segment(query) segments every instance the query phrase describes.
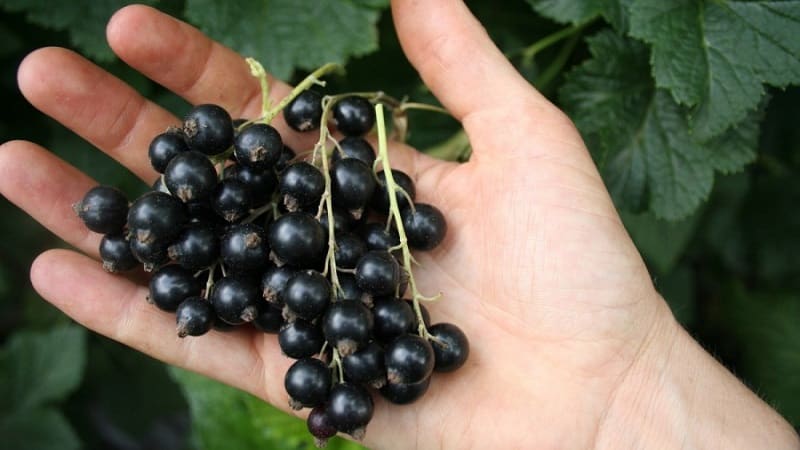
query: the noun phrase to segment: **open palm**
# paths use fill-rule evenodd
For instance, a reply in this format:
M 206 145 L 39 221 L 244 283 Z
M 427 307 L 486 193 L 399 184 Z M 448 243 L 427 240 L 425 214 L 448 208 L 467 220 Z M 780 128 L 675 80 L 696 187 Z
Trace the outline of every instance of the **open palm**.
M 382 448 L 484 448 L 541 447 L 589 448 L 598 440 L 619 388 L 626 384 L 650 334 L 673 325 L 671 315 L 654 290 L 643 263 L 623 227 L 588 152 L 570 121 L 515 72 L 460 1 L 414 1 L 393 2 L 394 19 L 405 51 L 433 92 L 465 127 L 475 153 L 466 165 L 437 161 L 399 145 L 392 149 L 392 164 L 408 171 L 417 182 L 419 199 L 440 206 L 449 220 L 449 233 L 440 248 L 418 256 L 422 267 L 415 276 L 423 293 L 444 292 L 443 301 L 429 305 L 434 321 L 456 322 L 471 338 L 472 352 L 464 368 L 452 374 L 435 375 L 428 394 L 412 406 L 396 407 L 379 400 L 365 443 Z M 26 141 L 4 143 L 0 152 L 0 192 L 83 253 L 56 249 L 39 256 L 30 271 L 35 288 L 47 299 L 86 326 L 165 361 L 206 374 L 288 409 L 282 379 L 291 361 L 281 355 L 275 338 L 258 332 L 211 333 L 201 338 L 176 339 L 173 318 L 145 303 L 146 287 L 126 278 L 105 273 L 95 259 L 100 236 L 87 231 L 70 209 L 95 182 L 42 148 Z M 31 54 L 19 69 L 20 90 L 34 105 L 102 149 L 147 182 L 155 178 L 145 154 L 149 139 L 179 120 L 83 58 L 65 49 L 45 48 Z M 253 117 L 260 111 L 260 88 L 241 57 L 201 35 L 197 30 L 147 7 L 135 6 L 119 11 L 108 26 L 108 39 L 115 52 L 133 67 L 193 103 L 218 103 L 237 117 Z M 308 138 L 287 131 L 284 138 L 294 147 L 309 147 Z M 272 95 L 283 96 L 289 87 L 276 82 Z

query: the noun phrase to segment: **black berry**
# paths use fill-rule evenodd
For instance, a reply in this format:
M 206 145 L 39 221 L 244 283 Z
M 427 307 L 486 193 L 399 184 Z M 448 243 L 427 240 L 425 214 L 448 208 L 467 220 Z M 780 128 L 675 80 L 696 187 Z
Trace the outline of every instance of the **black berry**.
M 461 367 L 469 356 L 469 343 L 465 334 L 455 325 L 448 323 L 439 323 L 428 328 L 429 333 L 435 338 L 431 342 L 435 357 L 435 363 L 434 370 L 441 372 L 451 372 Z
M 296 97 L 284 108 L 283 113 L 286 123 L 295 131 L 303 132 L 313 130 L 319 128 L 322 114 L 322 108 L 321 103 L 322 97 L 319 93 L 309 90 L 305 90 Z
M 431 375 L 434 367 L 434 353 L 431 344 L 426 340 L 415 334 L 407 334 L 397 338 L 387 345 L 385 352 L 385 362 L 387 370 L 387 378 L 390 383 L 401 383 L 405 384 L 418 383 Z
M 98 186 L 91 189 L 86 193 L 81 201 L 72 206 L 74 210 L 89 229 L 98 233 L 116 233 L 122 231 L 126 221 L 126 215 L 128 212 L 128 200 L 122 192 L 115 188 L 107 186 Z
M 154 304 L 159 308 L 166 311 L 175 311 L 179 304 L 189 297 L 199 295 L 201 290 L 201 285 L 191 272 L 184 268 L 178 265 L 172 264 L 160 268 L 152 277 L 149 284 L 149 293 L 148 300 Z
M 176 311 L 177 335 L 182 338 L 188 335 L 193 336 L 199 336 L 205 334 L 211 329 L 214 320 L 215 314 L 209 302 L 200 297 L 189 297 L 179 304 Z
M 422 203 L 414 204 L 414 208 L 409 208 L 402 211 L 402 215 L 403 223 L 409 246 L 415 249 L 422 250 L 430 250 L 436 247 L 444 239 L 447 229 L 446 221 L 442 213 L 435 207 L 431 205 Z
M 330 370 L 327 365 L 318 359 L 312 358 L 303 358 L 295 362 L 288 370 L 285 376 L 284 382 L 284 386 L 289 396 L 289 404 L 292 409 L 298 410 L 304 407 L 313 407 L 322 405 L 327 399 L 331 385 L 331 375 Z
M 338 130 L 347 136 L 362 136 L 371 130 L 375 123 L 375 113 L 372 105 L 366 98 L 358 96 L 350 96 L 342 99 L 333 106 L 333 116 Z
M 207 155 L 216 155 L 225 151 L 233 144 L 233 137 L 234 131 L 231 116 L 220 106 L 209 104 L 203 104 L 193 108 L 184 119 L 182 130 L 191 149 Z

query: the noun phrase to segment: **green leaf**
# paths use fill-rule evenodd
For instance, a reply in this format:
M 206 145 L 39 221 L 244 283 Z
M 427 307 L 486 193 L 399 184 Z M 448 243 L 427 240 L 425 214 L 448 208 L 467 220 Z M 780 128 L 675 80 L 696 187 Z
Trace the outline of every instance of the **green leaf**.
M 18 413 L 0 418 L 0 440 L 3 448 L 18 450 L 70 450 L 79 448 L 80 442 L 71 426 L 59 412 L 50 408 L 39 408 Z
M 47 332 L 18 332 L 14 334 L 0 354 L 0 389 L 3 393 L 0 403 L 6 411 L 10 409 L 22 410 L 35 408 L 48 402 L 63 399 L 77 387 L 81 381 L 86 361 L 86 333 L 84 328 L 69 325 L 55 328 Z
M 568 1 L 560 0 L 526 0 L 536 12 L 557 22 L 578 24 L 602 16 L 620 31 L 626 30 L 628 25 L 628 9 L 633 0 L 572 0 Z
M 29 21 L 38 25 L 59 31 L 64 30 L 68 32 L 72 43 L 81 51 L 90 57 L 100 61 L 109 61 L 114 59 L 114 54 L 106 43 L 105 32 L 106 24 L 113 13 L 127 4 L 136 3 L 153 4 L 158 0 L 145 0 L 135 2 L 131 0 L 74 0 L 65 2 L 44 0 L 0 0 L 0 7 L 11 12 L 24 12 Z
M 757 106 L 764 92 L 763 84 L 783 87 L 791 83 L 800 82 L 800 18 L 800 1 L 746 1 L 640 0 L 631 5 L 630 30 L 632 35 L 652 44 L 652 59 L 653 71 L 658 87 L 668 89 L 675 100 L 682 104 L 693 107 L 692 128 L 700 140 L 707 140 L 719 134 L 732 125 L 743 120 L 747 113 Z
M 560 94 L 562 102 L 582 133 L 598 164 L 615 201 L 620 208 L 633 211 L 651 210 L 658 218 L 677 220 L 691 214 L 709 194 L 713 183 L 715 169 L 731 172 L 739 169 L 753 158 L 758 128 L 757 116 L 750 117 L 718 139 L 700 143 L 690 130 L 685 110 L 675 103 L 665 90 L 655 88 L 649 74 L 646 47 L 642 44 L 607 30 L 587 39 L 592 57 L 570 72 Z
M 349 57 L 364 55 L 377 49 L 377 30 L 375 26 L 380 14 L 374 7 L 375 2 L 370 2 L 370 6 L 347 0 L 320 0 L 313 2 L 304 2 L 293 0 L 244 0 L 236 2 L 229 2 L 214 0 L 186 0 L 186 16 L 214 39 L 219 40 L 244 55 L 259 59 L 274 76 L 287 80 L 296 68 L 311 70 L 328 62 L 345 63 Z
M 665 275 L 670 273 L 685 250 L 687 244 L 694 234 L 700 214 L 696 212 L 692 215 L 680 221 L 667 221 L 658 219 L 651 214 L 634 214 L 622 212 L 621 217 L 636 246 L 650 265 L 658 274 Z
M 178 368 L 170 368 L 171 375 L 181 386 L 190 407 L 195 435 L 204 450 L 252 449 L 263 448 L 299 449 L 314 448 L 313 440 L 308 432 L 304 421 L 280 411 L 259 399 L 243 392 L 196 374 Z M 363 447 L 336 438 L 331 440 L 327 448 L 355 450 Z

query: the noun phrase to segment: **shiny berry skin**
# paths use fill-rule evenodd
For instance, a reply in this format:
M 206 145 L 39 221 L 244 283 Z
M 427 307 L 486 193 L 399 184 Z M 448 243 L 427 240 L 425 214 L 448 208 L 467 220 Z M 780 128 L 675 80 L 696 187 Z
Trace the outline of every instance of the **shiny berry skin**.
M 159 241 L 154 240 L 142 241 L 135 239 L 130 239 L 129 244 L 131 252 L 135 259 L 143 264 L 143 267 L 146 272 L 151 272 L 159 266 L 167 262 L 168 256 L 166 245 Z
M 341 290 L 340 292 L 334 292 L 338 301 L 362 301 L 362 297 L 364 296 L 364 292 L 359 288 L 355 279 L 354 275 L 347 273 L 342 273 L 338 275 L 339 283 Z
M 167 194 L 159 192 L 148 192 L 135 200 L 128 211 L 127 220 L 127 225 L 132 236 L 140 242 L 169 241 L 180 233 L 182 227 L 188 220 L 186 208 L 178 199 Z
M 179 337 L 192 336 L 199 336 L 208 332 L 213 325 L 215 314 L 209 302 L 200 297 L 188 297 L 178 305 L 176 312 L 177 333 Z
M 366 253 L 358 262 L 355 275 L 358 286 L 366 292 L 374 296 L 384 296 L 395 295 L 400 283 L 401 274 L 401 270 L 397 261 L 391 254 L 386 251 L 375 250 Z
M 255 328 L 265 333 L 273 334 L 277 334 L 285 323 L 282 312 L 282 308 L 275 305 L 259 301 L 256 304 L 258 311 L 256 316 L 253 320 L 252 323 Z
M 366 427 L 373 415 L 374 409 L 373 399 L 367 390 L 361 386 L 353 383 L 344 382 L 334 385 L 330 392 L 327 409 L 327 414 L 331 423 L 337 430 L 349 434 L 358 440 L 362 439 L 365 433 Z
M 234 154 L 239 164 L 262 169 L 272 167 L 278 161 L 284 144 L 278 131 L 270 125 L 259 123 L 255 123 L 240 131 L 235 140 L 234 145 Z
M 391 297 L 375 299 L 372 310 L 374 318 L 374 322 L 373 333 L 376 339 L 386 342 L 390 342 L 397 337 L 415 331 L 416 325 L 416 317 L 411 306 L 405 301 Z
M 236 164 L 225 169 L 225 177 L 235 179 L 243 183 L 248 188 L 250 195 L 251 207 L 256 208 L 264 205 L 270 201 L 271 197 L 277 186 L 278 181 L 276 176 L 271 169 L 258 169 Z
M 218 183 L 210 199 L 211 206 L 214 211 L 227 222 L 235 222 L 246 217 L 251 208 L 251 199 L 250 192 L 247 186 L 239 180 L 233 179 L 226 179 Z
M 342 356 L 347 356 L 366 346 L 370 339 L 373 325 L 373 319 L 372 314 L 368 308 L 359 302 L 334 302 L 328 309 L 323 318 L 322 326 L 325 338 L 331 345 L 337 349 Z
M 284 201 L 290 211 L 306 206 L 318 204 L 325 189 L 325 180 L 323 174 L 314 166 L 306 162 L 301 161 L 291 164 L 282 172 L 279 183 L 279 192 L 285 196 Z
M 352 158 L 345 158 L 334 163 L 331 169 L 331 177 L 332 197 L 337 206 L 342 207 L 350 211 L 362 211 L 365 207 L 371 198 L 375 189 L 376 182 L 371 168 L 358 159 Z
M 333 212 L 334 222 L 334 236 L 344 232 L 349 231 L 354 227 L 355 220 L 349 212 L 334 206 Z M 328 216 L 327 209 L 325 207 L 319 221 L 327 234 L 328 228 Z
M 363 240 L 353 233 L 341 233 L 336 239 L 336 248 L 334 255 L 337 264 L 337 268 L 354 269 L 360 259 L 367 251 L 367 245 Z
M 73 209 L 89 230 L 99 233 L 116 233 L 122 231 L 126 221 L 126 216 L 128 212 L 128 201 L 124 194 L 116 188 L 107 186 L 97 186 L 92 188 L 86 193 L 81 201 L 73 205 Z
M 217 184 L 217 174 L 213 164 L 206 155 L 196 151 L 190 151 L 176 155 L 167 166 L 164 173 L 164 183 L 172 194 L 184 202 L 203 199 L 209 197 Z
M 431 375 L 434 367 L 434 352 L 430 343 L 418 335 L 412 334 L 407 334 L 397 338 L 387 345 L 385 349 L 385 363 L 387 370 L 387 378 L 389 383 L 401 383 L 405 384 L 418 383 Z
M 188 113 L 183 122 L 182 130 L 186 138 L 187 143 L 191 149 L 207 155 L 216 155 L 225 151 L 233 144 L 234 131 L 231 116 L 220 106 L 209 104 L 203 104 L 195 107 Z
M 358 96 L 350 96 L 342 99 L 333 106 L 333 117 L 338 130 L 347 136 L 363 136 L 371 130 L 375 123 L 375 112 L 372 104 L 366 98 Z
M 371 145 L 364 139 L 360 137 L 346 137 L 338 143 L 338 148 L 333 151 L 331 161 L 335 163 L 337 161 L 344 158 L 353 158 L 358 159 L 365 163 L 368 167 L 372 168 L 376 157 L 375 152 Z
M 385 224 L 379 223 L 367 223 L 359 232 L 366 243 L 369 250 L 387 250 L 392 247 L 399 245 L 399 236 L 394 228 L 387 232 Z
M 327 399 L 331 386 L 331 373 L 326 364 L 318 359 L 312 358 L 303 358 L 298 360 L 288 369 L 284 379 L 284 386 L 289 396 L 289 404 L 292 409 L 298 410 L 304 407 L 313 407 L 323 405 Z
M 267 302 L 279 305 L 283 305 L 282 293 L 288 281 L 297 271 L 285 265 L 280 267 L 272 266 L 266 269 L 261 278 L 261 285 L 262 295 Z
M 148 301 L 154 304 L 159 308 L 166 311 L 175 311 L 178 306 L 187 298 L 193 296 L 199 296 L 202 287 L 199 281 L 193 277 L 192 272 L 176 264 L 172 264 L 163 267 L 156 271 L 150 280 L 149 285 L 149 290 Z
M 384 363 L 384 353 L 382 348 L 377 344 L 372 342 L 362 349 L 343 358 L 342 361 L 342 366 L 346 379 L 351 382 L 367 384 L 375 388 L 379 388 L 386 383 L 386 371 Z
M 278 335 L 278 339 L 279 345 L 282 351 L 286 356 L 296 359 L 311 357 L 319 352 L 324 342 L 324 338 L 322 332 L 319 327 L 309 322 L 302 319 L 298 319 L 293 322 L 289 323 L 282 327 Z
M 435 364 L 434 369 L 438 372 L 451 372 L 461 367 L 467 359 L 469 354 L 469 342 L 462 330 L 455 325 L 450 323 L 439 323 L 427 328 L 429 332 L 437 340 L 431 341 L 435 357 Z
M 331 296 L 331 286 L 326 277 L 314 270 L 304 270 L 296 273 L 287 281 L 282 293 L 282 299 L 288 309 L 298 317 L 310 321 L 321 315 L 329 305 Z
M 261 301 L 257 287 L 244 278 L 229 276 L 217 281 L 212 288 L 209 299 L 215 311 L 220 319 L 231 325 L 238 325 L 243 323 L 252 321 L 258 312 L 256 302 Z
M 164 172 L 169 162 L 178 154 L 190 150 L 184 139 L 184 136 L 179 132 L 173 132 L 169 131 L 156 136 L 149 145 L 148 154 L 151 165 L 157 172 L 162 173 Z
M 325 447 L 328 439 L 336 435 L 337 431 L 335 427 L 331 424 L 324 406 L 319 406 L 312 409 L 306 421 L 309 433 L 314 437 L 315 445 L 319 448 Z
M 298 268 L 314 268 L 320 265 L 327 251 L 327 236 L 320 223 L 311 214 L 300 212 L 296 212 L 283 215 L 270 225 L 268 232 L 268 239 L 270 248 L 281 261 Z
M 294 130 L 300 132 L 310 131 L 319 128 L 322 114 L 322 104 L 321 106 L 322 96 L 318 93 L 311 90 L 305 90 L 292 100 L 283 110 L 284 119 L 289 126 Z
M 185 228 L 178 238 L 168 248 L 168 253 L 169 257 L 182 266 L 191 270 L 199 270 L 208 267 L 216 261 L 219 256 L 220 248 L 219 239 L 215 231 L 215 226 L 208 223 L 201 222 L 191 224 Z
M 243 272 L 254 271 L 258 270 L 265 265 L 269 257 L 269 249 L 265 232 L 263 228 L 253 223 L 239 224 L 230 226 L 221 239 L 220 246 L 220 251 L 224 264 L 235 271 Z
M 403 405 L 412 403 L 423 396 L 427 391 L 430 385 L 431 377 L 428 377 L 421 381 L 416 383 L 407 384 L 403 383 L 388 383 L 379 389 L 380 395 L 395 404 Z
M 100 256 L 105 270 L 113 273 L 127 271 L 136 267 L 138 263 L 132 252 L 128 241 L 122 233 L 105 234 L 100 243 L 99 250 Z
M 431 205 L 422 203 L 415 204 L 413 211 L 411 208 L 401 211 L 404 228 L 408 240 L 408 244 L 411 248 L 419 250 L 430 250 L 434 248 L 443 241 L 446 234 L 447 228 L 446 220 L 440 210 Z
M 274 167 L 276 171 L 282 172 L 291 162 L 295 158 L 296 154 L 290 147 L 284 145 L 281 152 L 280 156 Z
M 384 171 L 380 171 L 377 175 L 378 182 L 370 203 L 373 210 L 381 214 L 388 214 L 390 207 L 389 197 L 386 184 Z M 416 190 L 414 182 L 406 173 L 396 169 L 392 169 L 393 178 L 397 186 L 403 189 L 414 202 L 416 195 Z M 401 211 L 409 206 L 408 200 L 404 194 L 398 191 L 396 196 L 398 207 Z

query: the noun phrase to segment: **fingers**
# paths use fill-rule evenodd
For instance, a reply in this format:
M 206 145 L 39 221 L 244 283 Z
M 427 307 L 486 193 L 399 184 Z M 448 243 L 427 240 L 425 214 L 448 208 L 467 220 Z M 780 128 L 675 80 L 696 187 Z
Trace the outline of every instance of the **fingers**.
M 43 48 L 28 55 L 21 64 L 18 73 L 18 81 L 21 92 L 34 106 L 72 130 L 120 162 L 148 183 L 156 177 L 156 173 L 150 166 L 147 156 L 147 149 L 152 138 L 177 122 L 174 116 L 157 105 L 148 101 L 125 83 L 73 52 L 59 48 Z
M 553 106 L 523 79 L 491 40 L 482 26 L 472 15 L 462 0 L 393 0 L 392 12 L 399 39 L 408 58 L 419 72 L 425 83 L 456 118 L 462 120 L 471 113 L 481 109 L 488 109 L 518 101 L 531 101 L 545 105 Z
M 145 301 L 147 289 L 125 278 L 106 273 L 97 262 L 77 253 L 65 250 L 51 250 L 40 255 L 34 262 L 31 269 L 31 278 L 34 288 L 47 300 L 86 327 L 166 362 L 193 370 L 261 396 L 276 396 L 275 388 L 265 394 L 264 378 L 287 368 L 286 358 L 279 358 L 276 339 L 253 339 L 254 335 L 246 332 L 219 333 L 213 331 L 199 338 L 177 338 L 174 315 L 159 310 Z
M 43 148 L 29 142 L 21 141 L 10 141 L 0 146 L 0 193 L 62 239 L 89 254 L 96 256 L 101 236 L 88 230 L 72 209 L 72 204 L 81 200 L 85 193 L 97 183 L 72 166 L 59 159 Z

